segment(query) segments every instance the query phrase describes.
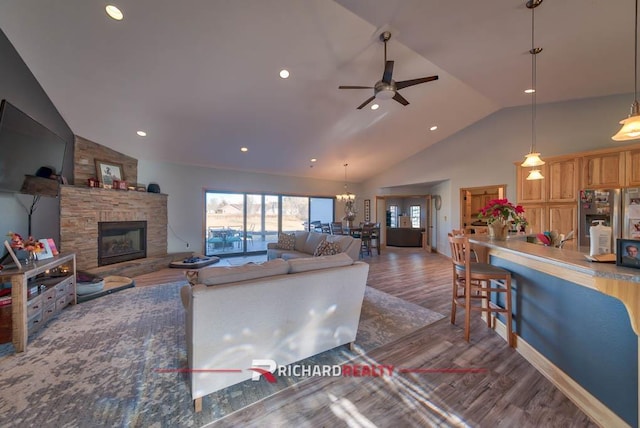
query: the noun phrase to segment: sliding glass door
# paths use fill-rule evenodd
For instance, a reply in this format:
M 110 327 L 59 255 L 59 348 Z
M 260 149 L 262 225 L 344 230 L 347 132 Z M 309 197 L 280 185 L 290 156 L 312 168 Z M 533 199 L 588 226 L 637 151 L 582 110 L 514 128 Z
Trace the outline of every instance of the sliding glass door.
M 278 232 L 289 232 L 308 230 L 311 212 L 315 220 L 333 221 L 334 202 L 333 198 L 261 194 L 232 193 L 209 191 L 205 192 L 205 255 L 229 256 L 265 252 L 269 242 L 277 242 Z

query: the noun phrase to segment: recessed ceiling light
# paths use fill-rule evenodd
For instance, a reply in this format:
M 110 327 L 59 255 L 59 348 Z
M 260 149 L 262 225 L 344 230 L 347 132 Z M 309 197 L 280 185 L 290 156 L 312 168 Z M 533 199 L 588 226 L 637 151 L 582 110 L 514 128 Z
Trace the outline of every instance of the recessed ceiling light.
M 281 78 L 285 79 L 289 77 L 290 74 L 288 70 L 284 69 L 282 70 L 281 70 L 279 74 Z
M 147 133 L 145 131 L 139 130 L 138 132 L 137 130 L 137 135 L 141 137 L 143 137 L 147 136 Z
M 435 126 L 431 126 L 430 129 L 432 131 L 434 131 L 438 129 L 438 126 L 434 125 Z
M 317 159 L 316 158 L 312 158 L 311 157 L 310 162 L 317 162 Z
M 248 152 L 248 148 L 247 147 L 243 147 L 239 150 L 241 150 L 241 152 Z
M 371 107 L 372 110 L 377 110 L 379 107 L 379 105 L 377 104 L 373 104 Z
M 120 9 L 113 5 L 107 5 L 105 9 L 107 14 L 113 19 L 119 21 L 123 19 L 123 14 L 120 10 Z
M 535 92 L 535 89 L 529 88 L 531 89 L 526 89 L 524 92 L 528 94 L 531 94 Z

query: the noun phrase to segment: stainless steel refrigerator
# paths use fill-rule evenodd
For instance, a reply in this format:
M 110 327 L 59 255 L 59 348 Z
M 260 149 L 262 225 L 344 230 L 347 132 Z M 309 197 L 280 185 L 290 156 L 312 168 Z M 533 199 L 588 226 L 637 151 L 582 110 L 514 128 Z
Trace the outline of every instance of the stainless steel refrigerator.
M 640 188 L 628 188 L 622 190 L 622 211 L 623 215 L 622 222 L 622 233 L 621 237 L 625 239 L 636 239 L 640 240 Z
M 578 245 L 581 251 L 585 252 L 589 252 L 590 242 L 590 228 L 595 220 L 603 220 L 605 226 L 610 226 L 612 231 L 610 247 L 613 254 L 616 250 L 616 239 L 622 236 L 621 226 L 622 218 L 622 201 L 620 189 L 597 189 L 591 190 L 588 189 L 580 191 L 578 213 Z M 640 215 L 637 220 L 640 221 Z

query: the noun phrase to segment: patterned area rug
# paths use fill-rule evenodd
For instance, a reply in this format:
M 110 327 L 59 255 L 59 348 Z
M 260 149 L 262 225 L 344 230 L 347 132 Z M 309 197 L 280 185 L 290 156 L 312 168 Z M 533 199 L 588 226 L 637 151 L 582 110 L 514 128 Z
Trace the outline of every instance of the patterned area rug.
M 203 398 L 203 411 L 195 414 L 188 387 L 188 376 L 183 373 L 160 373 L 157 369 L 187 368 L 183 307 L 180 302 L 179 289 L 186 281 L 161 285 L 129 289 L 65 309 L 43 329 L 30 337 L 27 352 L 15 355 L 11 344 L 0 345 L 0 427 L 45 426 L 126 426 L 130 427 L 171 426 L 191 427 L 207 424 L 303 380 L 295 377 L 286 378 L 278 377 L 277 383 L 247 381 Z M 354 353 L 342 346 L 307 359 L 302 364 L 339 364 L 363 355 L 369 351 L 443 318 L 442 315 L 367 286 Z

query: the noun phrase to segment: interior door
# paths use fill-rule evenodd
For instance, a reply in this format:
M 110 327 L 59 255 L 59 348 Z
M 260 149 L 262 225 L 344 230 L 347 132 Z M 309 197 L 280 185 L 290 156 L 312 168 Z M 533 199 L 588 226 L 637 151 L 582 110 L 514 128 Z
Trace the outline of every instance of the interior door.
M 423 247 L 427 252 L 432 252 L 431 239 L 433 234 L 432 213 L 432 196 L 428 194 L 425 198 L 425 230 L 423 238 Z
M 384 197 L 376 196 L 375 212 L 375 216 L 373 222 L 380 223 L 380 231 L 379 244 L 382 248 L 386 247 L 386 203 Z

